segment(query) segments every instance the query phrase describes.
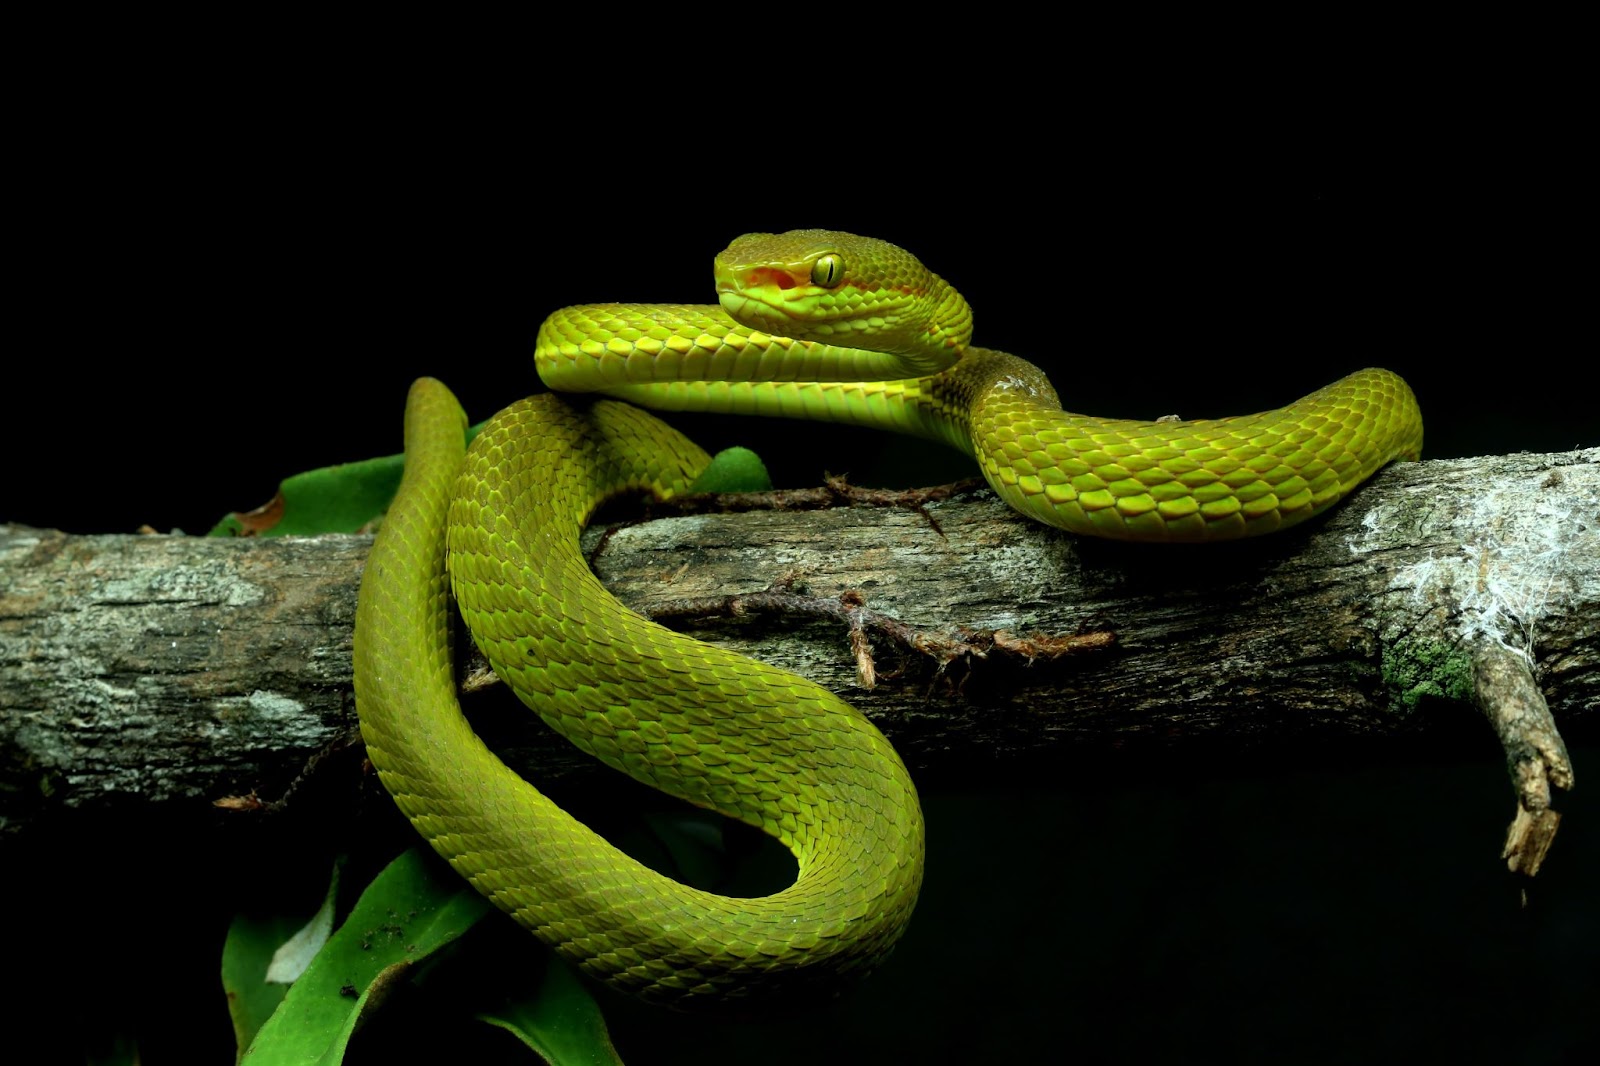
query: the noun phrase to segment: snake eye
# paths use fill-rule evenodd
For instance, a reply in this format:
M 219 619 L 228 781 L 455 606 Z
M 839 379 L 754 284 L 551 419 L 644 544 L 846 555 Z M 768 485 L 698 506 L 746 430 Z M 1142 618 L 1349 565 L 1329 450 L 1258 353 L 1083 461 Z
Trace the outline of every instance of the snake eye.
M 819 257 L 813 265 L 811 275 L 812 284 L 829 289 L 835 287 L 843 281 L 845 271 L 843 259 L 839 254 L 830 252 Z

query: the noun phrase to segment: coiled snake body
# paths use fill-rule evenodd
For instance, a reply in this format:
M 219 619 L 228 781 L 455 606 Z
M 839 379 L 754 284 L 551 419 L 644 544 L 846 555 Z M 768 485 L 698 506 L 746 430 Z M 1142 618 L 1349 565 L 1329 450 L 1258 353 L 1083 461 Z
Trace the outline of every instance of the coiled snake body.
M 573 404 L 549 393 L 512 404 L 485 427 L 463 459 L 464 415 L 444 386 L 424 378 L 408 399 L 405 479 L 370 554 L 358 607 L 354 677 L 363 735 L 383 783 L 426 840 L 486 896 L 591 975 L 643 996 L 677 1003 L 800 992 L 873 967 L 905 929 L 921 882 L 924 831 L 915 791 L 902 761 L 872 724 L 831 693 L 801 678 L 668 631 L 627 611 L 598 584 L 577 546 L 582 525 L 601 502 L 620 493 L 681 493 L 710 461 L 702 450 L 653 416 L 617 399 Z M 1390 459 L 1417 456 L 1422 422 L 1411 389 L 1387 370 L 1362 370 L 1282 409 L 1233 420 L 1159 423 L 1098 419 L 1064 413 L 1040 370 L 1011 355 L 968 347 L 972 317 L 960 295 L 904 251 L 879 241 L 820 231 L 742 237 L 716 260 L 720 307 L 600 305 L 557 312 L 541 329 L 535 361 L 547 384 L 670 409 L 703 409 L 849 421 L 939 439 L 973 454 L 994 490 L 1022 513 L 1073 532 L 1138 540 L 1227 540 L 1281 529 L 1325 510 Z M 509 770 L 470 730 L 455 699 L 450 646 L 450 587 L 479 647 L 528 706 L 587 753 L 663 791 L 761 828 L 790 848 L 799 863 L 796 883 L 769 897 L 737 900 L 687 888 L 622 854 Z

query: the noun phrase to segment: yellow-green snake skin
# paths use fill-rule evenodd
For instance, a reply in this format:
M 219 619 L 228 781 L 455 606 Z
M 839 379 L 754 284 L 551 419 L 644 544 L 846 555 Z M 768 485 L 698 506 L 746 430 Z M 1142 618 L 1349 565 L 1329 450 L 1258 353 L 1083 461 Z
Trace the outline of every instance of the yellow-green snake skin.
M 414 385 L 407 407 L 405 480 L 372 550 L 361 590 L 355 638 L 355 690 L 364 738 L 384 784 L 421 835 L 484 895 L 589 974 L 638 995 L 675 1004 L 806 992 L 875 966 L 906 928 L 922 878 L 924 830 L 915 790 L 903 763 L 877 729 L 840 699 L 806 680 L 668 631 L 627 611 L 597 583 L 577 545 L 582 524 L 601 502 L 620 493 L 680 493 L 709 462 L 705 452 L 633 403 L 536 395 L 498 413 L 463 456 L 464 414 L 445 387 L 427 378 Z M 1042 371 L 1011 355 L 968 347 L 972 316 L 959 294 L 907 253 L 883 242 L 820 230 L 741 237 L 715 261 L 719 306 L 608 305 L 565 309 L 543 324 L 535 358 L 552 389 L 598 391 L 643 405 L 849 421 L 934 438 L 973 454 L 992 488 L 1023 514 L 1077 533 L 1140 540 L 1200 541 L 1244 537 L 1284 528 L 1324 511 L 1389 460 L 1418 455 L 1422 421 L 1410 388 L 1387 370 L 1361 370 L 1285 408 L 1252 416 L 1190 423 L 1106 420 L 1064 413 Z M 469 729 L 454 695 L 449 605 L 451 587 L 479 647 L 526 704 L 583 750 L 655 788 L 766 830 L 795 853 L 799 874 L 793 886 L 765 898 L 727 898 L 688 888 L 628 858 L 516 776 Z

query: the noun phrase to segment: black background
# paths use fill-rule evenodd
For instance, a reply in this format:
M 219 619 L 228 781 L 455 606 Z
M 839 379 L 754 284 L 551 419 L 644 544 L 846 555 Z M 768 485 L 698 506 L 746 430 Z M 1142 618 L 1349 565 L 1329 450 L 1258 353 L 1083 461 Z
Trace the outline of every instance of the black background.
M 1582 173 L 1536 129 L 1457 139 L 1421 121 L 1354 141 L 1341 126 L 1094 130 L 974 141 L 971 154 L 906 136 L 905 150 L 788 152 L 730 143 L 705 128 L 590 119 L 587 151 L 556 154 L 503 129 L 452 126 L 451 115 L 419 115 L 417 128 L 371 125 L 336 112 L 280 115 L 268 99 L 225 116 L 105 113 L 61 155 L 39 158 L 40 200 L 29 205 L 13 362 L 23 374 L 3 428 L 8 470 L 5 518 L 80 531 L 207 526 L 224 511 L 265 502 L 285 472 L 397 449 L 405 386 L 421 373 L 445 379 L 477 420 L 537 386 L 528 356 L 539 321 L 556 306 L 597 300 L 707 302 L 712 256 L 739 232 L 818 226 L 864 232 L 903 243 L 965 292 L 976 309 L 976 343 L 1019 353 L 1045 367 L 1069 408 L 1104 415 L 1201 417 L 1278 405 L 1359 366 L 1386 365 L 1412 380 L 1425 410 L 1429 457 L 1568 448 L 1600 440 L 1591 400 L 1592 333 L 1579 330 Z M 862 473 L 891 439 L 825 427 L 708 419 L 710 441 L 755 440 L 789 483 L 814 483 L 821 469 Z
M 1362 365 L 1387 365 L 1411 380 L 1425 409 L 1428 457 L 1594 446 L 1592 294 L 1581 222 L 1588 185 L 1559 126 L 1480 110 L 1449 117 L 1422 106 L 1372 127 L 1325 108 L 1221 117 L 1204 109 L 1097 118 L 1093 107 L 1010 113 L 992 99 L 951 128 L 902 120 L 863 136 L 829 128 L 797 149 L 736 109 L 652 117 L 649 102 L 572 122 L 546 111 L 499 124 L 470 120 L 471 100 L 420 97 L 381 110 L 360 93 L 286 103 L 275 91 L 208 101 L 191 86 L 169 97 L 100 95 L 29 155 L 10 412 L 1 430 L 8 485 L 0 519 L 81 531 L 203 530 L 226 511 L 267 501 L 284 474 L 397 449 L 405 386 L 424 372 L 452 384 L 475 419 L 535 387 L 527 352 L 541 317 L 556 306 L 593 300 L 706 301 L 712 255 L 741 231 L 820 225 L 903 243 L 968 294 L 977 311 L 977 341 L 1039 362 L 1072 408 L 1105 415 L 1198 417 L 1277 405 Z M 631 1062 L 1002 1061 L 1064 1057 L 1342 1061 L 1505 1054 L 1519 1061 L 1571 1061 L 1595 1029 L 1599 810 L 1582 788 L 1526 909 L 1495 857 L 1512 802 L 1490 733 L 1455 706 L 1428 710 L 1430 731 L 1409 741 L 1154 753 L 1069 752 L 1047 766 L 991 767 L 925 782 L 931 841 L 926 895 L 910 935 L 884 971 L 799 1028 L 747 1028 L 615 1007 L 617 1038 Z M 80 867 L 88 879 L 141 881 L 144 920 L 173 938 L 135 982 L 172 990 L 136 1009 L 170 1055 L 194 1016 L 227 1053 L 223 1003 L 210 974 L 243 856 L 223 852 L 197 901 L 195 858 L 127 837 L 109 867 Z M 814 484 L 824 470 L 909 483 L 963 475 L 962 459 L 830 426 L 706 418 L 688 422 L 704 444 L 752 443 L 784 484 Z M 1574 734 L 1580 782 L 1600 763 L 1593 722 Z M 32 858 L 12 886 L 34 877 L 42 907 L 53 875 Z M 79 973 L 60 953 L 32 965 L 57 980 Z

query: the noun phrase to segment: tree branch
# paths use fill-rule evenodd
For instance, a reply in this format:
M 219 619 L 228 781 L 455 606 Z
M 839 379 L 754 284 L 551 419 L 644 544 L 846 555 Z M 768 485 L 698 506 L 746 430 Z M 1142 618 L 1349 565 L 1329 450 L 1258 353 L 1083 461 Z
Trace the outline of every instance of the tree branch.
M 1275 737 L 1315 730 L 1362 733 L 1405 731 L 1420 701 L 1440 697 L 1474 701 L 1488 713 L 1508 756 L 1525 827 L 1507 847 L 1514 868 L 1533 872 L 1554 825 L 1550 789 L 1571 788 L 1572 771 L 1554 724 L 1595 714 L 1600 688 L 1600 448 L 1577 452 L 1395 465 L 1324 519 L 1266 540 L 1207 547 L 1132 546 L 1073 538 L 1019 517 L 983 491 L 925 504 L 682 515 L 585 534 L 599 574 L 625 603 L 839 690 L 880 725 L 915 768 L 982 749 L 1000 756 L 1095 738 L 1224 736 Z M 44 811 L 281 792 L 315 755 L 353 739 L 349 636 L 368 537 L 228 541 L 166 536 L 78 536 L 0 525 L 0 832 L 16 832 Z M 468 711 L 509 762 L 541 777 L 592 771 L 592 764 L 527 716 L 508 712 L 480 676 L 469 684 Z

